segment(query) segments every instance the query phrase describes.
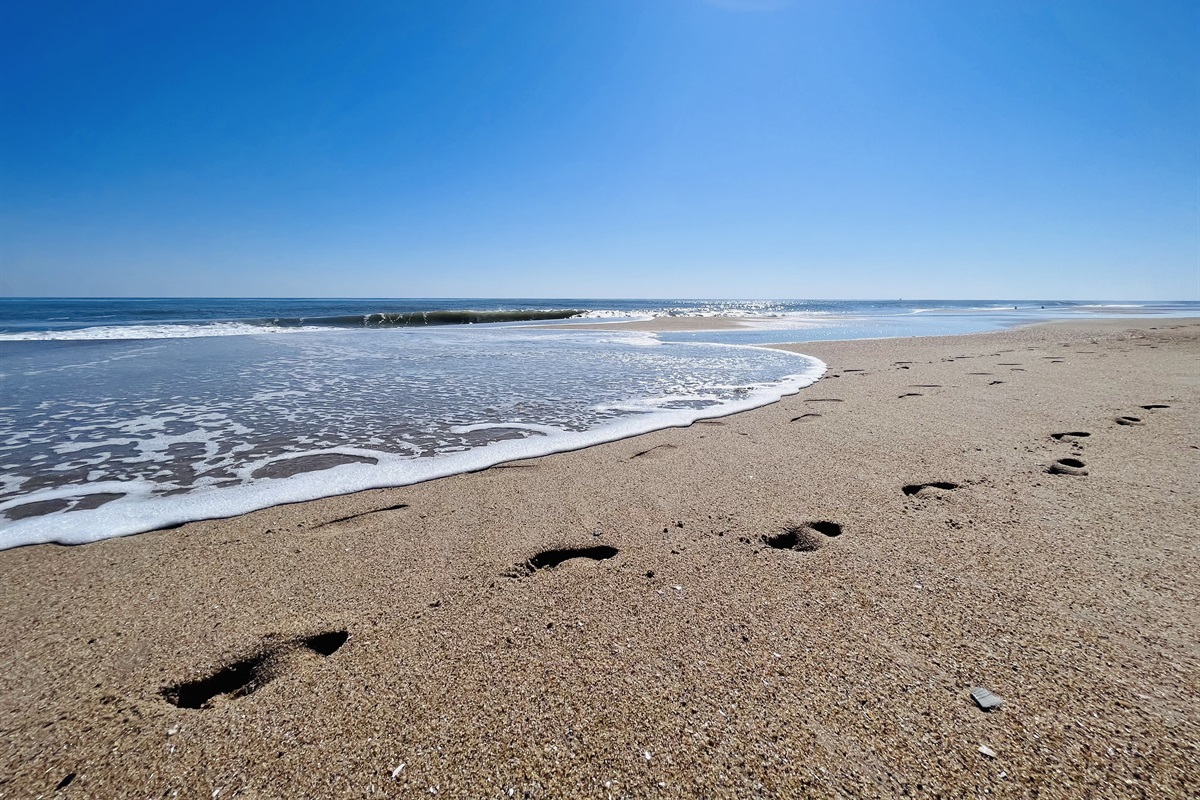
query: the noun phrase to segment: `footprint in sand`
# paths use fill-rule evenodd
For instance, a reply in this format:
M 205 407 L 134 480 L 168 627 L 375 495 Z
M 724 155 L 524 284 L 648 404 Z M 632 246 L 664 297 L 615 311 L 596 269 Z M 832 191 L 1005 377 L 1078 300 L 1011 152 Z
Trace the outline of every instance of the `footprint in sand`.
M 1064 458 L 1056 461 L 1047 468 L 1047 472 L 1054 474 L 1074 476 L 1083 476 L 1089 473 L 1083 461 L 1073 458 Z
M 960 484 L 944 481 L 905 485 L 902 489 L 903 493 L 908 496 L 920 495 L 932 489 L 947 491 L 951 491 L 960 488 Z
M 1058 441 L 1069 442 L 1073 442 L 1083 438 L 1089 437 L 1091 433 L 1080 431 L 1071 431 L 1051 434 L 1051 438 Z
M 197 709 L 207 708 L 216 697 L 223 695 L 236 698 L 248 696 L 264 686 L 284 672 L 289 662 L 296 658 L 314 654 L 323 657 L 330 657 L 345 644 L 349 636 L 346 630 L 334 630 L 280 642 L 271 643 L 270 638 L 257 653 L 230 663 L 204 678 L 179 683 L 164 688 L 160 692 L 168 702 L 180 708 Z
M 1005 383 L 1004 381 L 998 380 L 994 380 L 989 382 L 989 386 L 993 385 L 997 385 Z
M 807 552 L 815 551 L 821 547 L 824 539 L 840 536 L 843 531 L 842 526 L 836 522 L 821 520 L 788 527 L 779 533 L 762 536 L 762 540 L 765 544 L 774 549 Z
M 647 456 L 652 454 L 655 456 L 662 455 L 664 451 L 677 449 L 677 446 L 672 444 L 660 444 L 642 451 L 635 453 L 628 458 L 630 460 Z
M 1166 409 L 1171 407 L 1165 404 L 1148 404 L 1140 406 L 1143 410 L 1153 410 Z
M 402 503 L 353 514 L 326 521 L 313 526 L 309 530 L 315 530 L 329 526 L 346 522 L 362 517 L 384 512 L 401 510 L 409 508 L 408 504 Z
M 1114 421 L 1119 425 L 1128 426 L 1134 426 L 1143 424 L 1142 418 L 1131 416 L 1121 416 L 1114 419 Z
M 616 547 L 604 545 L 597 546 L 556 548 L 540 551 L 525 561 L 513 567 L 508 573 L 509 577 L 519 578 L 531 575 L 541 570 L 552 569 L 567 561 L 574 559 L 584 559 L 597 561 L 608 560 L 618 555 L 619 551 Z
M 899 396 L 898 395 L 898 399 L 902 399 L 908 397 L 920 397 L 924 395 L 920 393 L 906 393 Z

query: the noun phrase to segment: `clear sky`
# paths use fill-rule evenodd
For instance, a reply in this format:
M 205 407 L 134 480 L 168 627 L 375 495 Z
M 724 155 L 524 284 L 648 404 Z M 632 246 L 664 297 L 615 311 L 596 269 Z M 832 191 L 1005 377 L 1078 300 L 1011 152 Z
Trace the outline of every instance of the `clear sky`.
M 1200 299 L 1200 2 L 847 0 L 430 0 L 426 2 L 71 2 L 0 2 L 0 295 L 573 297 Z

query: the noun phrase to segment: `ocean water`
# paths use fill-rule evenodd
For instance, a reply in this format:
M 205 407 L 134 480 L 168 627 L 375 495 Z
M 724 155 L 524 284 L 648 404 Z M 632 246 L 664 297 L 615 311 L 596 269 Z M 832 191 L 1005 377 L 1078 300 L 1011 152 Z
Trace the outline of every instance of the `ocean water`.
M 816 359 L 760 346 L 798 340 L 963 333 L 1048 318 L 1122 314 L 1180 316 L 1200 314 L 1200 304 L 1064 303 L 508 300 L 151 300 L 0 299 L 0 548 L 47 542 L 74 544 L 161 528 L 191 520 L 229 516 L 273 505 L 371 488 L 398 486 L 523 458 L 568 450 L 768 404 L 818 380 L 826 367 Z M 655 316 L 739 317 L 746 329 L 663 334 L 550 328 L 546 325 Z

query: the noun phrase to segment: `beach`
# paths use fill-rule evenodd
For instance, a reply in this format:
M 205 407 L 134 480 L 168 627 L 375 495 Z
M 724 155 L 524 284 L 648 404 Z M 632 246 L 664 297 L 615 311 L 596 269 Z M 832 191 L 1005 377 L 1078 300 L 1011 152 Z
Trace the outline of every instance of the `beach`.
M 5 742 L 0 797 L 569 797 L 924 796 L 1191 797 L 1200 791 L 1200 320 L 1120 319 L 1053 323 L 963 336 L 808 342 L 782 346 L 824 360 L 830 371 L 815 384 L 762 409 L 415 485 L 316 500 L 75 547 L 39 545 L 0 552 L 0 643 L 8 655 L 0 710 Z M 985 712 L 970 696 L 976 686 L 1002 697 L 1003 707 Z

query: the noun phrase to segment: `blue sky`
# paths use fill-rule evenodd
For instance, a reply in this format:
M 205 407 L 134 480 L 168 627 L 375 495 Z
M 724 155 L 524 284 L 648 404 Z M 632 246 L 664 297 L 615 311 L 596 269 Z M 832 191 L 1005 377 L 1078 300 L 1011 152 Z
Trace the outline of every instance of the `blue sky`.
M 0 295 L 281 296 L 1200 299 L 1200 4 L 1193 2 L 835 2 L 831 0 L 526 0 L 467 2 L 0 3 Z

